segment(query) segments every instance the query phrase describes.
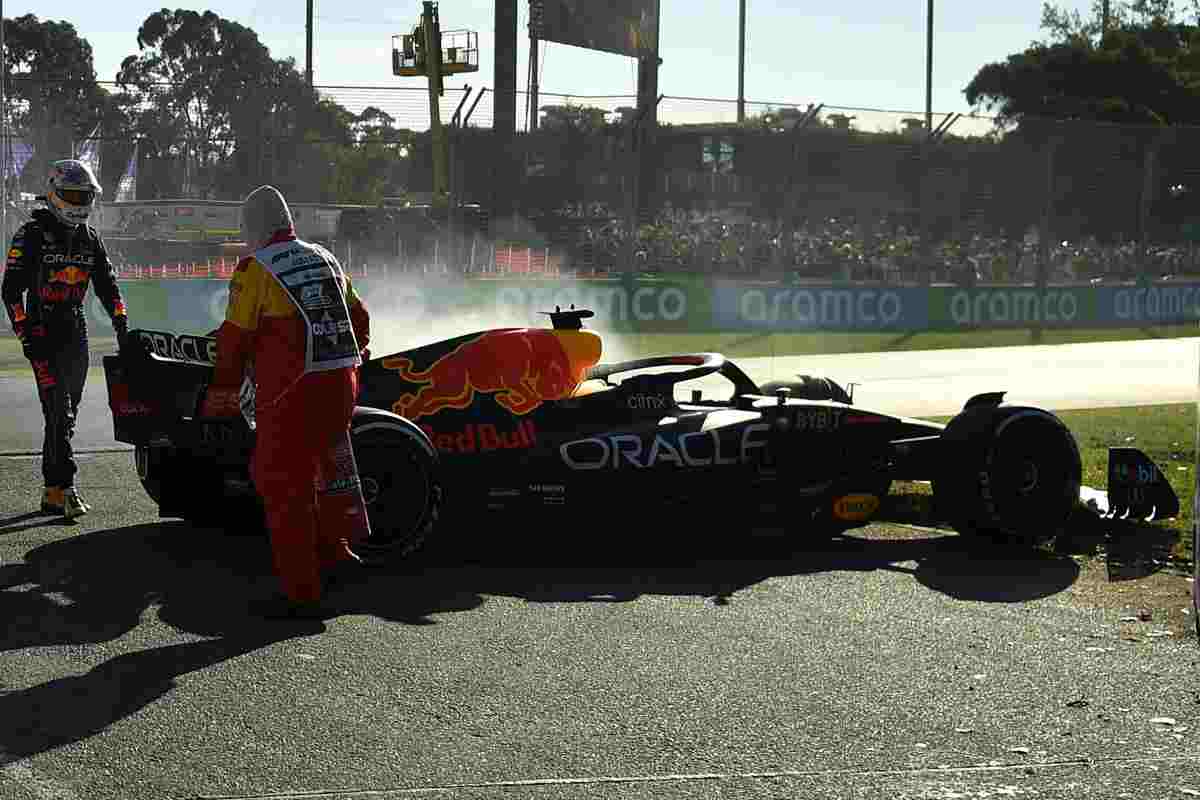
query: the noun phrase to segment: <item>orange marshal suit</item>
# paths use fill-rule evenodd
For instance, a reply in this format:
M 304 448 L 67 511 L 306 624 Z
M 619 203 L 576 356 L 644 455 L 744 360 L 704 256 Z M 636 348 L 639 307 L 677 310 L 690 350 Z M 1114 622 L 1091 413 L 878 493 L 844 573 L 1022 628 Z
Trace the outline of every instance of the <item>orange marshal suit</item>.
M 331 453 L 337 437 L 346 435 L 358 391 L 357 369 L 347 367 L 305 374 L 306 329 L 299 308 L 269 270 L 253 256 L 242 259 L 231 281 L 227 317 L 216 333 L 218 354 L 210 398 L 230 413 L 248 363 L 253 363 L 256 385 L 256 442 L 251 475 L 265 506 L 275 569 L 287 597 L 296 603 L 320 600 L 322 570 L 350 557 L 346 525 L 321 523 L 316 485 L 335 471 Z M 369 341 L 369 314 L 341 267 L 337 267 L 357 344 L 362 351 Z M 280 231 L 268 244 L 296 240 L 293 231 Z

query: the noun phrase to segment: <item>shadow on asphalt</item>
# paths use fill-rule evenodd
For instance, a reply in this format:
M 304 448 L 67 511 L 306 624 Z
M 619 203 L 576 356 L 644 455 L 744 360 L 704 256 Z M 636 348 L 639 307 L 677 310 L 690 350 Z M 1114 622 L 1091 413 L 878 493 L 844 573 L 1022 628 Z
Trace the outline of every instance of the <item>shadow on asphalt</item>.
M 1108 577 L 1111 582 L 1140 579 L 1160 571 L 1176 560 L 1181 537 L 1178 528 L 1143 521 L 1105 518 L 1080 506 L 1070 516 L 1065 531 L 1053 539 L 1054 552 L 1061 555 L 1079 555 L 1104 558 Z M 932 496 L 926 493 L 898 493 L 892 491 L 880 512 L 881 521 L 949 529 L 949 525 L 934 504 Z
M 64 677 L 18 691 L 0 683 L 0 765 L 90 737 L 172 691 L 178 676 L 215 665 L 286 639 L 317 634 L 325 630 L 323 622 L 268 622 L 248 617 L 245 604 L 268 591 L 259 566 L 269 564 L 269 549 L 264 538 L 233 535 L 194 528 L 186 523 L 165 522 L 83 534 L 36 547 L 25 554 L 25 562 L 0 566 L 0 615 L 5 623 L 0 639 L 0 660 L 4 651 L 38 647 L 79 645 L 113 641 L 137 627 L 148 608 L 157 607 L 160 618 L 181 630 L 219 638 L 140 650 L 108 659 L 84 674 Z
M 1141 579 L 1162 571 L 1175 560 L 1176 550 L 1182 537 L 1177 528 L 1136 520 L 1108 519 L 1079 511 L 1074 519 L 1068 536 L 1062 537 L 1055 543 L 1058 552 L 1096 556 L 1103 556 L 1109 582 L 1116 582 Z
M 54 523 L 51 519 L 53 515 L 39 511 L 35 511 L 0 519 L 0 536 L 14 534 L 26 530 Z
M 1020 602 L 1053 595 L 1072 585 L 1080 571 L 1074 559 L 1039 550 L 984 545 L 953 535 L 912 531 L 912 537 L 879 539 L 854 531 L 820 541 L 804 541 L 780 529 L 760 528 L 726 538 L 708 538 L 681 533 L 656 533 L 657 542 L 651 546 L 644 535 L 631 534 L 623 540 L 614 534 L 590 539 L 577 529 L 567 533 L 568 539 L 547 537 L 531 547 L 495 549 L 464 557 L 471 549 L 455 544 L 429 547 L 424 556 L 408 566 L 409 579 L 418 579 L 434 570 L 438 573 L 429 590 L 445 584 L 480 594 L 509 596 L 535 602 L 627 602 L 649 595 L 706 597 L 719 606 L 736 602 L 736 593 L 769 578 L 831 572 L 887 570 L 907 574 L 925 586 L 958 599 L 986 602 Z M 361 583 L 354 599 L 369 604 L 371 577 Z
M 325 631 L 324 623 L 318 622 L 246 627 L 241 632 L 215 639 L 146 649 L 124 654 L 103 662 L 82 675 L 59 678 L 21 691 L 0 691 L 0 716 L 5 722 L 0 728 L 0 765 L 25 758 L 96 735 L 114 723 L 133 714 L 167 694 L 176 686 L 175 679 L 187 673 L 203 669 L 287 639 L 313 635 Z
M 902 537 L 882 538 L 856 530 L 821 540 L 800 538 L 779 528 L 734 526 L 726 533 L 717 525 L 652 528 L 616 522 L 590 531 L 577 523 L 563 529 L 462 528 L 433 538 L 417 556 L 380 568 L 345 574 L 328 591 L 331 608 L 335 613 L 361 613 L 409 624 L 429 624 L 433 614 L 479 608 L 485 595 L 503 595 L 541 602 L 634 600 L 645 595 L 695 596 L 730 601 L 742 590 L 768 578 L 833 571 L 891 571 L 909 574 L 923 585 L 959 599 L 987 602 L 1020 602 L 1056 594 L 1074 583 L 1080 568 L 1070 556 L 1027 548 L 987 545 L 955 535 L 913 530 Z M 248 605 L 276 589 L 267 537 L 196 527 L 183 521 L 164 521 L 65 537 L 29 550 L 21 563 L 0 567 L 5 632 L 0 635 L 0 651 L 111 641 L 136 628 L 147 609 L 154 608 L 159 620 L 181 631 L 207 637 L 240 634 L 271 625 L 249 616 Z M 400 580 L 404 591 L 380 591 Z
M 267 538 L 199 528 L 183 522 L 163 522 L 88 533 L 51 542 L 26 552 L 24 563 L 0 567 L 0 612 L 6 621 L 0 651 L 109 642 L 131 632 L 151 608 L 161 621 L 181 631 L 214 638 L 127 653 L 105 661 L 84 674 L 56 679 L 24 690 L 0 689 L 0 764 L 89 737 L 171 692 L 177 678 L 287 639 L 324 632 L 324 622 L 267 622 L 248 615 L 247 604 L 274 589 Z M 329 589 L 330 615 L 366 614 L 408 625 L 433 625 L 432 615 L 477 609 L 488 595 L 510 596 L 532 602 L 629 602 L 648 595 L 707 597 L 716 608 L 738 602 L 739 591 L 771 577 L 831 571 L 887 570 L 909 574 L 924 585 L 957 598 L 989 602 L 1016 602 L 1050 595 L 1073 583 L 1078 571 L 1072 559 L 1037 551 L 981 552 L 959 537 L 934 535 L 884 540 L 851 533 L 816 543 L 800 543 L 779 531 L 761 530 L 745 535 L 699 536 L 684 530 L 651 536 L 644 530 L 617 535 L 611 528 L 590 533 L 575 526 L 568 530 L 543 530 L 516 547 L 504 537 L 518 537 L 501 526 L 484 530 L 474 541 L 491 543 L 490 547 L 463 548 L 461 540 L 430 545 L 421 557 L 376 570 L 363 570 Z

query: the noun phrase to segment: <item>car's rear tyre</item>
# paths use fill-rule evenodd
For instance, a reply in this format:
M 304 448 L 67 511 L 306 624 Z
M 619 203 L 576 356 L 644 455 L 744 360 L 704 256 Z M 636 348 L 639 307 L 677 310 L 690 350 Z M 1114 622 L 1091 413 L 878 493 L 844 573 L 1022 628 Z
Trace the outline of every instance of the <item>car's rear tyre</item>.
M 351 429 L 351 437 L 372 533 L 366 544 L 360 546 L 368 555 L 403 558 L 415 552 L 425 543 L 441 514 L 442 492 L 436 455 L 419 429 L 402 420 L 398 423 L 388 418 L 356 417 Z
M 256 495 L 226 497 L 215 482 L 204 490 L 197 490 L 199 475 L 207 474 L 211 467 L 202 469 L 184 460 L 170 449 L 135 446 L 134 459 L 139 480 L 147 494 L 161 512 L 164 498 L 168 499 L 171 507 L 166 516 L 181 519 L 201 527 L 212 527 L 239 532 L 262 533 L 265 529 L 262 505 Z
M 1077 503 L 1082 470 L 1078 448 L 1071 433 L 1057 417 L 1040 409 L 1013 407 L 959 415 L 942 434 L 947 447 L 944 472 L 934 480 L 934 492 L 938 507 L 958 533 L 1004 544 L 1039 544 L 1055 538 L 1065 527 Z
M 157 477 L 156 467 L 159 460 L 151 448 L 144 446 L 135 446 L 134 454 L 135 468 L 140 482 L 150 499 L 157 505 L 161 502 L 162 492 L 161 478 Z

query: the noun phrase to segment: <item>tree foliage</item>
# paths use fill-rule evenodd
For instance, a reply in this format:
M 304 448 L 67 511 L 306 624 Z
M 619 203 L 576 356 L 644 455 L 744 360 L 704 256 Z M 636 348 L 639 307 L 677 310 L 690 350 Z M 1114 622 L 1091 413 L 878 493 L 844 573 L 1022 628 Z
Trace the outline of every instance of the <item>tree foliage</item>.
M 47 162 L 70 154 L 74 143 L 88 136 L 111 110 L 110 100 L 97 84 L 91 47 L 68 21 L 39 20 L 33 13 L 6 21 L 4 54 L 11 87 L 8 98 L 10 120 L 17 129 L 31 132 L 36 155 L 27 167 L 27 172 L 42 177 Z
M 567 102 L 562 104 L 540 106 L 541 117 L 540 128 L 554 130 L 566 129 L 585 134 L 599 132 L 607 126 L 607 116 L 610 112 L 602 108 Z
M 1190 19 L 1173 0 L 1139 0 L 1111 3 L 1108 27 L 1104 29 L 1100 0 L 1096 0 L 1091 17 L 1048 4 L 1043 7 L 1042 27 L 1049 37 L 1002 61 L 982 66 L 964 90 L 967 101 L 973 106 L 996 114 L 1002 126 L 1031 119 L 1092 120 L 1123 123 L 1184 124 L 1200 123 L 1200 28 L 1196 24 L 1197 1 L 1189 0 Z
M 272 84 L 273 63 L 266 48 L 251 30 L 209 12 L 164 9 L 149 15 L 137 32 L 138 54 L 125 58 L 117 77 L 118 85 L 130 92 L 143 108 L 139 127 L 149 127 L 152 141 L 165 146 L 167 154 L 184 159 L 186 192 L 193 186 L 216 184 L 219 165 L 233 153 L 239 133 L 248 136 L 256 126 L 245 111 L 251 104 L 262 101 L 263 88 Z M 161 157 L 163 148 L 155 147 Z
M 359 116 L 310 88 L 292 59 L 275 60 L 253 30 L 210 12 L 163 9 L 149 15 L 136 33 L 137 52 L 125 58 L 116 77 L 119 91 L 113 95 L 100 91 L 97 109 L 90 117 L 102 122 L 105 137 L 122 140 L 123 151 L 115 163 L 125 164 L 135 140 L 139 142 L 139 195 L 145 197 L 185 196 L 238 199 L 259 183 L 273 183 L 295 200 L 375 203 L 398 189 L 393 182 L 406 176 L 403 168 L 413 133 L 395 128 L 395 120 L 378 108 L 367 108 Z M 90 70 L 90 48 L 81 40 Z M 94 73 L 83 82 L 96 86 Z

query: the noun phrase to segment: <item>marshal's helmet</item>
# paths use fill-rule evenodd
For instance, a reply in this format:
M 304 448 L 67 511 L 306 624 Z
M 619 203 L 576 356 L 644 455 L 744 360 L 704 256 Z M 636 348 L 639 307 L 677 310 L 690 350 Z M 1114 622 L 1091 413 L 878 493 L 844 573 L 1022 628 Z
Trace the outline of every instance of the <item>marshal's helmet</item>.
M 73 159 L 55 161 L 51 164 L 47 181 L 47 189 L 46 200 L 51 210 L 60 221 L 69 226 L 85 224 L 98 197 L 101 193 L 101 187 L 90 167 L 81 161 Z

